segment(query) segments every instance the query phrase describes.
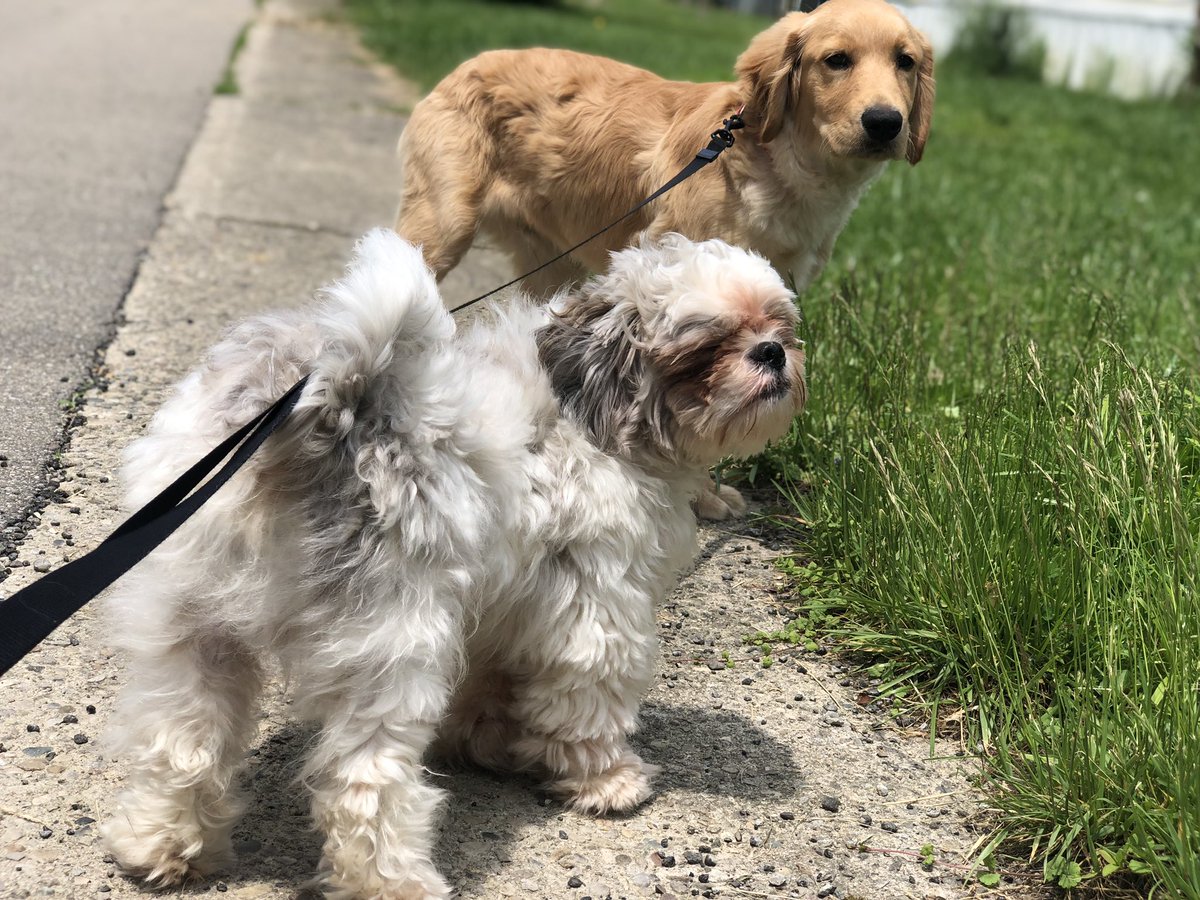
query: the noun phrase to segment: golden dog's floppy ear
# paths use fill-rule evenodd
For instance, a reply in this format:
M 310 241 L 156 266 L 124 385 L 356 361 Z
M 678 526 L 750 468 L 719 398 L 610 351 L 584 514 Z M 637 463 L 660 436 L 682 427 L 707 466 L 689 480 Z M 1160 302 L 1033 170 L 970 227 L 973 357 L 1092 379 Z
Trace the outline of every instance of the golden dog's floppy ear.
M 767 143 L 774 139 L 782 129 L 790 98 L 792 77 L 798 64 L 803 47 L 807 14 L 791 13 L 780 19 L 777 23 L 755 37 L 736 62 L 735 71 L 746 84 L 744 96 L 746 107 L 745 117 L 750 128 L 757 128 L 760 142 Z
M 910 124 L 909 139 L 906 157 L 910 164 L 915 165 L 921 160 L 931 124 L 935 91 L 933 50 L 927 39 L 918 33 L 917 38 L 922 50 L 923 60 L 917 79 L 913 102 L 910 112 Z

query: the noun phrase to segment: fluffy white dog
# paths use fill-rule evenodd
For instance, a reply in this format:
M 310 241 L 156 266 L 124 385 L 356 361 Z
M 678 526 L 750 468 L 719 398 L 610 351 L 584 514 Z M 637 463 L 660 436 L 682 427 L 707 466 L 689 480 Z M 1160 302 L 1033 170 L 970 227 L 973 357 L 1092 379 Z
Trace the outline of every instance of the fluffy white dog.
M 546 306 L 514 302 L 458 337 L 418 250 L 383 230 L 362 239 L 354 263 L 314 310 L 256 317 L 238 326 L 181 385 L 128 453 L 125 474 L 130 504 L 141 505 L 228 433 L 256 415 L 306 372 L 312 375 L 294 412 L 250 463 L 110 597 L 117 637 L 132 655 L 118 741 L 132 768 L 119 811 L 105 827 L 106 845 L 124 869 L 160 886 L 212 871 L 230 855 L 230 832 L 240 808 L 235 776 L 252 732 L 264 656 L 276 655 L 294 684 L 298 707 L 322 726 L 303 772 L 325 840 L 320 884 L 336 897 L 445 898 L 451 893 L 430 858 L 440 792 L 423 779 L 422 758 L 437 733 L 447 748 L 488 767 L 540 771 L 572 807 L 592 814 L 631 809 L 650 795 L 653 770 L 627 744 L 656 657 L 654 607 L 695 551 L 695 523 L 689 500 L 705 485 L 708 467 L 726 455 L 753 453 L 784 432 L 805 401 L 804 353 L 795 340 L 793 298 L 765 259 L 717 241 L 694 244 L 678 236 L 614 254 L 610 271 Z

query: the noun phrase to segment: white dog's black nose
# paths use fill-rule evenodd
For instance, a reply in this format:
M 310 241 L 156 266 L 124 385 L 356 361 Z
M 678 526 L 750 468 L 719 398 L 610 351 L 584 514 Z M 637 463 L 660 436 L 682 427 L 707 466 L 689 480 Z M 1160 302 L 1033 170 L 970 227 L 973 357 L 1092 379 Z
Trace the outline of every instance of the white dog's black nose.
M 884 143 L 892 140 L 899 134 L 903 125 L 903 116 L 898 110 L 885 106 L 872 106 L 863 113 L 861 118 L 862 126 L 870 139 L 879 143 Z
M 786 360 L 786 354 L 781 344 L 773 341 L 767 341 L 757 344 L 748 355 L 752 361 L 767 368 L 778 371 L 784 367 Z

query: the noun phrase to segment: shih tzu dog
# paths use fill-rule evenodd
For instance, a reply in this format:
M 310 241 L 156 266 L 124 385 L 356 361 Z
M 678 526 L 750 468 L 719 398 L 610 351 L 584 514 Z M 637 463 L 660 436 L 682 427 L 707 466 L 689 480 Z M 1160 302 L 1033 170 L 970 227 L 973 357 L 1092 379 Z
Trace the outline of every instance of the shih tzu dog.
M 437 736 L 444 748 L 490 768 L 540 772 L 572 808 L 594 814 L 631 809 L 650 796 L 653 771 L 627 744 L 657 653 L 653 612 L 695 550 L 695 520 L 690 504 L 717 459 L 754 453 L 785 432 L 805 401 L 804 361 L 791 294 L 765 259 L 715 240 L 695 244 L 677 235 L 614 254 L 609 271 L 543 306 L 516 301 L 458 336 L 420 253 L 390 232 L 373 231 L 360 242 L 355 261 L 314 310 L 260 316 L 237 326 L 181 384 L 126 456 L 129 503 L 137 507 L 307 372 L 311 376 L 294 412 L 242 471 L 109 598 L 116 636 L 131 655 L 117 744 L 130 763 L 129 780 L 103 836 L 122 869 L 161 886 L 210 872 L 226 860 L 240 803 L 235 778 L 251 735 L 266 656 L 278 658 L 294 687 L 297 708 L 321 725 L 301 775 L 325 838 L 319 883 L 331 897 L 444 899 L 451 892 L 430 858 L 440 793 L 423 778 L 422 757 Z

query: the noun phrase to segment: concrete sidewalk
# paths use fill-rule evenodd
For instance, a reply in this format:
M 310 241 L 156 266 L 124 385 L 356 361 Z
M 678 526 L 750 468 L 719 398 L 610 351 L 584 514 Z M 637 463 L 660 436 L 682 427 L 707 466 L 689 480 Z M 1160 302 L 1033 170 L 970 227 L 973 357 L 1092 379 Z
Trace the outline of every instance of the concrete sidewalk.
M 106 0 L 102 3 L 43 0 L 0 4 L 0 209 L 0 455 L 0 563 L 24 532 L 27 512 L 49 493 L 47 467 L 62 442 L 65 409 L 116 326 L 115 315 L 132 282 L 141 257 L 161 222 L 163 197 L 176 181 L 240 27 L 254 14 L 252 0 L 158 0 Z
M 464 772 L 440 780 L 452 793 L 435 858 L 463 898 L 748 897 L 959 897 L 968 893 L 941 867 L 928 874 L 912 856 L 930 842 L 946 860 L 959 861 L 976 836 L 967 820 L 978 808 L 961 761 L 928 759 L 928 741 L 897 734 L 870 708 L 869 688 L 823 656 L 803 655 L 763 669 L 742 636 L 778 627 L 786 611 L 777 600 L 778 582 L 763 535 L 743 522 L 728 530 L 705 529 L 699 563 L 660 613 L 661 675 L 647 701 L 637 745 L 649 760 L 663 766 L 659 796 L 629 818 L 598 820 L 567 813 L 527 780 Z M 124 308 L 124 322 L 106 355 L 105 383 L 85 397 L 86 423 L 75 430 L 64 461 L 66 499 L 45 509 L 0 593 L 5 596 L 102 539 L 121 519 L 114 476 L 119 453 L 151 416 L 167 387 L 195 362 L 232 319 L 269 307 L 297 305 L 341 271 L 356 236 L 370 226 L 391 223 L 398 187 L 393 150 L 414 92 L 362 53 L 350 32 L 319 17 L 324 5 L 296 0 L 268 0 L 237 65 L 241 95 L 215 99 Z M 107 817 L 122 774 L 120 763 L 106 758 L 103 734 L 123 675 L 92 609 L 85 609 L 0 682 L 0 896 L 132 897 L 146 894 L 113 871 L 96 842 L 96 821 Z M 186 887 L 185 895 L 220 891 L 239 898 L 292 898 L 316 869 L 321 839 L 310 830 L 304 791 L 292 783 L 311 732 L 288 718 L 288 699 L 276 683 L 264 698 L 259 735 L 246 761 L 252 808 L 234 834 L 240 862 L 217 881 Z M 486 251 L 474 251 L 444 285 L 448 302 L 464 299 L 508 279 L 507 262 Z

